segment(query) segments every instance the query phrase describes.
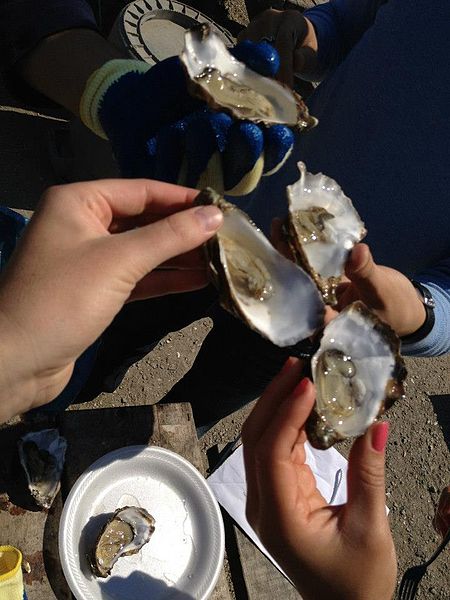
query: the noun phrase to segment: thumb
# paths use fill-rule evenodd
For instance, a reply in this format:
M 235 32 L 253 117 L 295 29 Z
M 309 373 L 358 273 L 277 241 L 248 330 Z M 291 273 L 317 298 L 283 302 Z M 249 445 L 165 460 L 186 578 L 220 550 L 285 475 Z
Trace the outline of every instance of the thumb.
M 127 265 L 134 265 L 137 269 L 136 277 L 141 278 L 162 263 L 176 256 L 183 254 L 196 248 L 212 237 L 222 224 L 223 218 L 221 210 L 214 206 L 199 206 L 175 213 L 151 224 L 114 236 L 116 243 L 120 244 L 120 255 Z
M 356 283 L 363 282 L 366 280 L 370 280 L 373 276 L 376 266 L 369 248 L 366 244 L 359 243 L 355 245 L 351 252 L 346 264 L 345 271 L 346 276 L 352 281 Z
M 380 292 L 386 285 L 385 277 L 380 270 L 378 266 L 374 261 L 369 248 L 366 244 L 357 244 L 353 249 L 346 264 L 345 273 L 348 278 L 358 290 L 358 295 L 361 300 L 367 304 L 373 307 L 377 299 L 379 299 Z
M 348 498 L 347 507 L 350 512 L 372 520 L 378 516 L 384 517 L 385 513 L 385 451 L 389 430 L 389 423 L 385 421 L 371 425 L 365 435 L 356 440 L 350 452 L 347 478 L 348 484 Z
M 294 52 L 294 72 L 299 75 L 301 75 L 303 79 L 312 81 L 318 77 L 315 77 L 318 67 L 317 52 L 308 46 L 302 46 L 296 48 Z

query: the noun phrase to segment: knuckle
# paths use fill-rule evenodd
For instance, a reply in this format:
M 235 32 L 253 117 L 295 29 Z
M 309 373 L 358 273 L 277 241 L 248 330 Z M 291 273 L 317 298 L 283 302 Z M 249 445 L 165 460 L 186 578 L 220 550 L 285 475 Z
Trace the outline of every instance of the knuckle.
M 164 219 L 166 230 L 167 235 L 173 238 L 177 239 L 181 239 L 185 238 L 188 231 L 186 227 L 183 226 L 184 218 L 180 213 L 171 215 L 170 215 Z
M 360 465 L 359 472 L 358 472 L 360 480 L 366 487 L 376 489 L 384 488 L 385 482 L 384 469 L 382 465 L 380 465 L 367 463 Z

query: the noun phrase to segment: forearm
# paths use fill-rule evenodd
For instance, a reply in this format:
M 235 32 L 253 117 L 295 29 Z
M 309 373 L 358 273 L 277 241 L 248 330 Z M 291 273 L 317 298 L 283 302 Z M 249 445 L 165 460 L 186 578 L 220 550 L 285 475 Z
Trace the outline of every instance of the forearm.
M 70 29 L 50 36 L 42 40 L 20 63 L 20 72 L 25 81 L 37 90 L 77 115 L 79 114 L 79 104 L 87 81 L 92 73 L 110 59 L 125 57 L 122 53 L 110 44 L 98 32 L 87 29 Z
M 386 0 L 329 0 L 331 1 L 308 10 L 304 14 L 312 23 L 316 32 L 318 44 L 318 56 L 319 62 L 324 72 L 338 65 L 350 50 L 358 41 L 367 29 L 372 25 L 379 7 Z

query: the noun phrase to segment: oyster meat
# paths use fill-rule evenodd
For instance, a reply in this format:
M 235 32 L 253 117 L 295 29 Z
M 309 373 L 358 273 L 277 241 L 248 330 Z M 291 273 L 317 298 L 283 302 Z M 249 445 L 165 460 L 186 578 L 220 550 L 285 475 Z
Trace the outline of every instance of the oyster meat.
M 98 538 L 91 557 L 91 564 L 94 574 L 100 577 L 107 577 L 120 557 L 135 554 L 148 542 L 155 529 L 155 519 L 143 508 L 126 506 L 116 510 L 112 517 L 103 528 Z
M 312 279 L 297 265 L 280 254 L 243 211 L 225 200 L 212 189 L 208 188 L 200 193 L 196 199 L 197 204 L 215 204 L 222 210 L 224 217 L 223 224 L 216 235 L 206 244 L 211 278 L 219 291 L 222 304 L 225 308 L 240 318 L 250 327 L 280 347 L 289 346 L 310 336 L 322 326 L 325 306 L 318 290 Z
M 320 173 L 314 175 L 307 172 L 304 163 L 298 162 L 301 177 L 297 182 L 287 187 L 289 210 L 287 230 L 289 242 L 296 259 L 315 280 L 328 304 L 336 304 L 335 290 L 344 272 L 346 262 L 352 247 L 366 235 L 365 227 L 349 198 L 345 196 L 338 184 L 332 179 Z
M 193 93 L 208 103 L 211 108 L 228 111 L 236 118 L 271 124 L 285 124 L 304 129 L 312 127 L 317 124 L 317 119 L 309 115 L 308 110 L 300 96 L 289 88 L 272 79 L 261 75 L 252 70 L 233 56 L 222 41 L 207 24 L 201 24 L 185 33 L 185 44 L 180 58 L 187 72 Z
M 317 448 L 326 449 L 339 440 L 362 435 L 375 419 L 397 399 L 404 395 L 403 384 L 406 374 L 405 365 L 399 353 L 399 340 L 391 328 L 380 320 L 360 302 L 355 302 L 345 309 L 325 327 L 318 352 L 313 356 L 311 365 L 313 378 L 316 385 L 316 405 L 306 424 L 307 435 L 312 445 Z
M 58 429 L 48 429 L 29 433 L 21 438 L 18 443 L 19 457 L 26 474 L 30 491 L 37 504 L 46 509 L 50 507 L 60 488 L 60 481 L 63 468 L 67 443 L 65 438 L 59 435 Z

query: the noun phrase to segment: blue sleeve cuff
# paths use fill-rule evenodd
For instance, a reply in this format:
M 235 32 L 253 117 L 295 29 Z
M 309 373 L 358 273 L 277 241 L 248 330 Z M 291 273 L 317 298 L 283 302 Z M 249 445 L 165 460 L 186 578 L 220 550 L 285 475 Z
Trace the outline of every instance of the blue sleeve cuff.
M 0 0 L 0 68 L 5 71 L 11 68 L 44 38 L 64 30 L 76 28 L 85 28 L 97 30 L 97 26 L 92 9 L 86 0 L 56 0 L 35 2 L 35 0 Z
M 437 356 L 450 353 L 450 272 L 448 278 L 431 278 L 426 276 L 416 277 L 417 280 L 429 289 L 435 301 L 435 323 L 433 329 L 424 339 L 414 343 L 402 345 L 402 354 L 409 356 Z

